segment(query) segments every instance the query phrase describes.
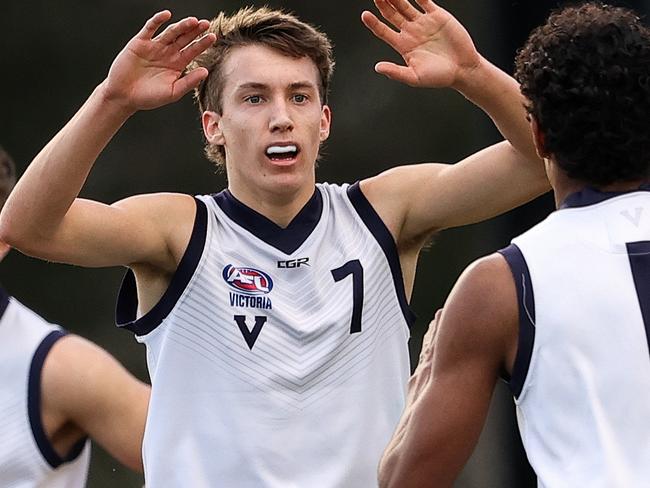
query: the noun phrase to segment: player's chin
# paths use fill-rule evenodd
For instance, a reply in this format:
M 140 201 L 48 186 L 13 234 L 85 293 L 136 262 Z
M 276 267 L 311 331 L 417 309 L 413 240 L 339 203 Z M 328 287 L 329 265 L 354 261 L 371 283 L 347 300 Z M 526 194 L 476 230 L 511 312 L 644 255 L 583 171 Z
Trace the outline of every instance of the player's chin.
M 300 189 L 304 186 L 314 184 L 314 180 L 312 175 L 302 170 L 296 165 L 286 165 L 284 166 L 278 166 L 271 169 L 266 176 L 267 183 L 273 186 L 275 190 L 281 193 L 289 193 L 294 192 Z

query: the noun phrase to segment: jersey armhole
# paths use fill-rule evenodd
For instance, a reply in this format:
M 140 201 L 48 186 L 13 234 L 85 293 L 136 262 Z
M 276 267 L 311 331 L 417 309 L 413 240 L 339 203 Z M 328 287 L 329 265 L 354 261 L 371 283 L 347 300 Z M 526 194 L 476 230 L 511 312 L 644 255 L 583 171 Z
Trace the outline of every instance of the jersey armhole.
M 528 267 L 522 252 L 514 243 L 499 251 L 508 264 L 514 279 L 517 296 L 519 315 L 518 347 L 512 373 L 510 378 L 504 378 L 508 383 L 512 393 L 517 400 L 521 394 L 528 374 L 532 356 L 535 337 L 535 304 L 532 283 Z
M 10 300 L 10 297 L 6 290 L 0 286 L 0 321 L 4 315 L 5 312 Z
M 394 239 L 387 227 L 360 189 L 360 183 L 356 182 L 347 188 L 347 194 L 354 208 L 363 222 L 379 244 L 383 251 L 387 259 L 391 272 L 398 301 L 404 317 L 410 329 L 415 322 L 417 316 L 410 307 L 406 296 L 402 271 L 396 244 Z
M 29 371 L 27 400 L 28 416 L 33 437 L 40 452 L 52 469 L 56 469 L 63 464 L 73 461 L 82 453 L 88 437 L 83 437 L 73 446 L 65 457 L 61 457 L 55 450 L 47 436 L 42 421 L 41 400 L 42 370 L 48 354 L 53 346 L 58 340 L 67 335 L 67 332 L 60 330 L 53 330 L 40 343 L 33 356 Z
M 119 290 L 116 308 L 116 323 L 118 327 L 129 330 L 139 336 L 144 336 L 157 328 L 173 309 L 186 288 L 195 272 L 202 255 L 207 235 L 207 208 L 204 202 L 195 197 L 196 207 L 196 214 L 192 233 L 186 249 L 173 276 L 167 289 L 161 298 L 150 311 L 141 317 L 137 318 L 138 299 L 135 276 L 132 270 L 128 269 Z

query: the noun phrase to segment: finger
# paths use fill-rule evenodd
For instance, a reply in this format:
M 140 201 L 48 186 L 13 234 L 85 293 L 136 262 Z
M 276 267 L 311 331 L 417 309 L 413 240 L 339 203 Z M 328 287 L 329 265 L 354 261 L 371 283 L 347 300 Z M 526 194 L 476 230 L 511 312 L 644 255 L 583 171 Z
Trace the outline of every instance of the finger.
M 381 62 L 376 64 L 375 69 L 376 72 L 396 81 L 402 82 L 411 86 L 416 86 L 419 80 L 411 68 L 405 66 L 401 66 L 390 62 Z
M 175 39 L 174 43 L 179 49 L 183 49 L 200 36 L 204 32 L 209 28 L 210 22 L 206 20 L 201 20 L 194 29 L 187 32 L 181 35 Z
M 372 13 L 368 11 L 364 11 L 362 14 L 362 21 L 367 28 L 377 37 L 388 44 L 394 49 L 398 51 L 397 46 L 399 42 L 399 34 L 382 22 Z
M 414 7 L 408 0 L 388 0 L 388 1 L 394 9 L 406 19 L 411 21 L 416 19 L 417 17 L 421 15 L 421 12 Z
M 438 312 L 435 317 L 430 323 L 426 333 L 424 337 L 423 342 L 429 343 L 435 334 L 435 332 L 437 328 L 439 317 L 439 312 Z
M 196 87 L 210 74 L 206 68 L 201 67 L 190 71 L 173 83 L 172 99 L 176 101 L 183 97 L 183 96 Z
M 163 32 L 154 38 L 154 41 L 164 44 L 171 44 L 179 37 L 194 29 L 200 21 L 195 17 L 189 17 L 168 26 Z
M 435 322 L 439 322 L 440 319 L 442 315 L 443 311 L 442 307 L 441 309 L 438 309 L 435 314 L 434 319 Z
M 374 0 L 374 3 L 380 12 L 383 18 L 393 25 L 395 28 L 400 29 L 402 25 L 406 22 L 406 19 L 400 14 L 385 0 Z
M 194 41 L 181 51 L 181 59 L 183 63 L 187 65 L 195 58 L 200 54 L 213 45 L 216 40 L 216 35 L 213 33 L 209 33 Z
M 439 8 L 433 1 L 429 0 L 416 0 L 417 4 L 427 13 L 432 13 L 436 11 Z
M 169 10 L 166 10 L 155 13 L 151 18 L 149 18 L 141 30 L 136 35 L 137 38 L 144 39 L 151 39 L 155 33 L 160 27 L 162 25 L 170 19 L 172 15 Z

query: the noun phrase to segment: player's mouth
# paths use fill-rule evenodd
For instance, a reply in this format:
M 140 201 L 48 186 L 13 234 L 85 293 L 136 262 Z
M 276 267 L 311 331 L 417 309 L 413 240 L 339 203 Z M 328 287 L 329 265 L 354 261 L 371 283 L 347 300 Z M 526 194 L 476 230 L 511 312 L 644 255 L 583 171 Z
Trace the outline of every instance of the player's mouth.
M 268 146 L 265 152 L 266 157 L 273 163 L 279 165 L 288 165 L 295 162 L 300 151 L 299 147 L 297 145 L 290 143 L 281 143 Z

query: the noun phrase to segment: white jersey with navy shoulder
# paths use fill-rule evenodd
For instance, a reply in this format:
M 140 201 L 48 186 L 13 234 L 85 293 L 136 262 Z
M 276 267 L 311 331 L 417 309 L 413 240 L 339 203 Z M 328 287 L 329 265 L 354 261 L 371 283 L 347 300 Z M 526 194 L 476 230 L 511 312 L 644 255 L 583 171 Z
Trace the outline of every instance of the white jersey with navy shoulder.
M 514 240 L 511 246 L 502 251 L 510 265 L 516 282 L 520 312 L 519 348 L 510 384 L 515 395 L 521 437 L 529 459 L 542 488 L 648 488 L 650 481 L 650 186 L 643 186 L 640 190 L 627 193 L 603 193 L 588 189 L 570 196 L 561 208 L 535 227 Z
M 85 486 L 89 462 L 90 443 L 85 439 L 75 446 L 66 458 L 62 458 L 55 452 L 44 430 L 41 417 L 41 372 L 47 354 L 56 341 L 66 334 L 60 327 L 48 323 L 9 295 L 0 287 L 0 487 L 5 488 L 80 488 Z
M 149 488 L 265 488 L 363 488 L 377 486 L 377 464 L 402 412 L 409 373 L 408 340 L 412 316 L 405 295 L 401 270 L 394 240 L 357 185 L 318 185 L 312 198 L 285 230 L 238 201 L 227 190 L 215 195 L 198 197 L 196 220 L 190 242 L 166 293 L 150 312 L 136 320 L 137 304 L 133 274 L 127 273 L 118 302 L 117 323 L 130 329 L 146 344 L 152 391 L 144 443 L 145 478 Z

